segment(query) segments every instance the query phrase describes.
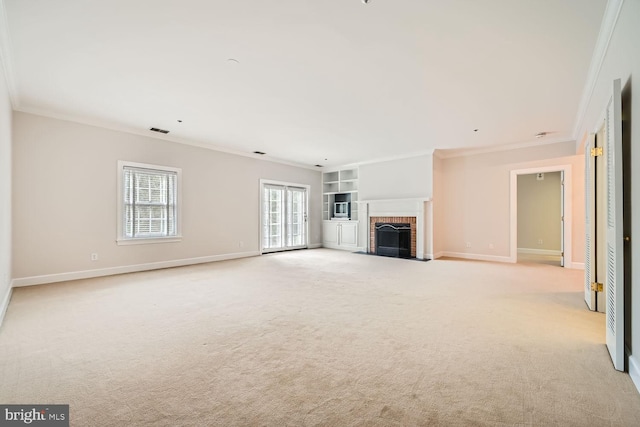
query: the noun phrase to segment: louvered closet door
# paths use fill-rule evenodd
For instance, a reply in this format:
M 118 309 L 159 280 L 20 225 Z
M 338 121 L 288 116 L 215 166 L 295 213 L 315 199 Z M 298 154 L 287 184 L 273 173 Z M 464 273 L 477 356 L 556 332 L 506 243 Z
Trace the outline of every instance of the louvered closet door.
M 590 155 L 591 148 L 595 147 L 595 135 L 591 134 L 585 148 L 585 181 L 586 185 L 585 190 L 585 245 L 586 249 L 585 260 L 585 302 L 590 310 L 596 311 L 596 292 L 591 289 L 591 283 L 595 282 L 595 230 L 595 157 Z
M 606 343 L 616 370 L 624 370 L 624 260 L 623 224 L 622 135 L 621 108 L 621 80 L 614 80 L 613 95 L 607 108 L 606 119 L 606 138 L 605 149 L 607 176 L 606 253 L 606 279 L 605 283 L 606 301 Z

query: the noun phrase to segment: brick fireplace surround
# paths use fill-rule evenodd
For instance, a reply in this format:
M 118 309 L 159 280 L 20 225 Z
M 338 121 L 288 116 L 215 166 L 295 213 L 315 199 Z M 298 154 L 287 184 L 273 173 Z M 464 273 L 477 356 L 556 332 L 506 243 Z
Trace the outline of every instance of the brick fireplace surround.
M 376 254 L 375 235 L 375 223 L 379 223 L 383 222 L 390 223 L 409 223 L 411 227 L 411 257 L 416 258 L 417 235 L 416 216 L 402 216 L 404 217 L 395 216 L 391 217 L 387 216 L 372 216 L 370 219 L 370 224 L 369 228 L 370 232 L 370 238 L 369 253 Z

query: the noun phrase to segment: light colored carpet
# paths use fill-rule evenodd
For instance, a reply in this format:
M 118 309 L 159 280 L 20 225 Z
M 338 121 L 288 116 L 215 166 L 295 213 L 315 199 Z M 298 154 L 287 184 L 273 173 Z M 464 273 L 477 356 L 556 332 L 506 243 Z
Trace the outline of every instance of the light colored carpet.
M 79 426 L 413 426 L 640 426 L 640 396 L 627 375 L 613 370 L 604 342 L 604 315 L 587 311 L 581 294 L 583 273 L 539 264 L 505 264 L 451 260 L 419 262 L 320 249 L 273 254 L 254 258 L 58 284 L 16 289 L 0 332 L 0 403 L 70 403 L 72 425 Z

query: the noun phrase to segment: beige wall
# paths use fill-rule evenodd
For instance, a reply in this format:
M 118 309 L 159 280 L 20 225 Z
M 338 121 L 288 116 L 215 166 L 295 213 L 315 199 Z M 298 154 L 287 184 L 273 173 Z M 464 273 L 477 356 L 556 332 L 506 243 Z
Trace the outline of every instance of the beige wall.
M 561 186 L 561 172 L 548 172 L 542 174 L 543 179 L 539 180 L 536 174 L 518 175 L 517 180 L 517 236 L 518 248 L 537 250 L 548 250 L 561 251 L 561 199 L 562 195 Z
M 442 187 L 444 220 L 441 225 L 442 229 L 442 249 L 445 254 L 508 261 L 510 256 L 510 174 L 512 170 L 568 164 L 572 165 L 572 259 L 566 261 L 574 263 L 584 263 L 584 157 L 573 155 L 575 150 L 573 142 L 551 144 L 497 152 L 448 158 L 442 159 Z M 434 199 L 434 203 L 440 202 Z
M 14 113 L 13 176 L 13 226 L 14 233 L 13 256 L 13 273 L 15 278 L 49 275 L 233 254 L 256 254 L 259 250 L 259 179 L 266 179 L 310 185 L 310 244 L 321 244 L 321 172 L 151 138 L 23 113 Z M 119 246 L 116 242 L 116 184 L 118 160 L 155 164 L 182 168 L 182 242 Z M 90 253 L 98 253 L 99 261 L 90 261 Z
M 12 117 L 12 109 L 5 79 L 3 64 L 0 61 L 0 323 L 2 320 L 3 314 L 8 304 L 8 300 L 11 284 L 11 208 L 12 204 L 11 195 L 12 166 L 11 161 Z

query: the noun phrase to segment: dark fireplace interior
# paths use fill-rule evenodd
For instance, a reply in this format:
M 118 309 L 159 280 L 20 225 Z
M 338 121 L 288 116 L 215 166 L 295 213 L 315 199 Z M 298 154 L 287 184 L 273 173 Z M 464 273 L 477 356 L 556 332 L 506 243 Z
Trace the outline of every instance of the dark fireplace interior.
M 383 223 L 375 223 L 375 249 L 377 255 L 401 258 L 411 258 L 411 225 L 408 223 L 391 223 L 385 222 Z

